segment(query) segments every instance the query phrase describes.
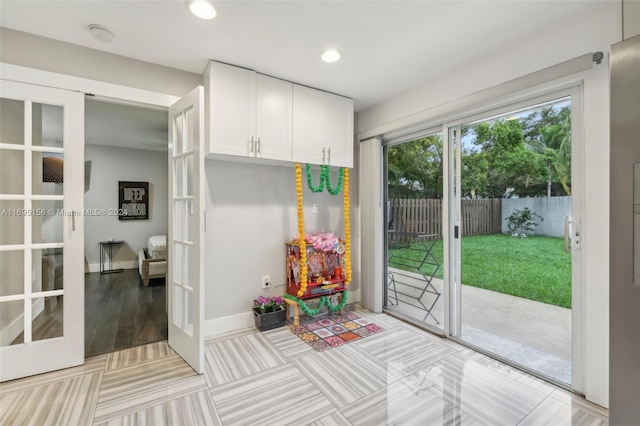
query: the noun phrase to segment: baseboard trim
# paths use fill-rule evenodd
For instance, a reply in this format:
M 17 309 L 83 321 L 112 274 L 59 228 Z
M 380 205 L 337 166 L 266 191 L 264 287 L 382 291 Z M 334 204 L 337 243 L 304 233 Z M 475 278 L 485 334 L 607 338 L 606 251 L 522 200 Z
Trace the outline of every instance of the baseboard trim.
M 24 312 L 17 317 L 7 326 L 0 331 L 0 346 L 4 347 L 9 345 L 24 331 Z M 39 298 L 32 306 L 32 321 L 43 311 L 45 306 L 44 302 L 44 298 Z
M 243 329 L 249 328 L 254 326 L 253 312 L 251 311 L 238 314 L 207 320 L 205 320 L 203 331 L 204 337 L 205 339 L 217 336 L 221 334 Z
M 129 261 L 124 261 L 114 262 L 113 269 L 137 269 L 139 265 L 137 260 L 131 260 Z M 100 263 L 91 263 L 85 264 L 89 269 L 84 271 L 87 273 L 100 272 Z
M 203 331 L 204 337 L 205 339 L 217 336 L 222 334 L 254 327 L 253 311 L 249 311 L 238 314 L 207 320 L 205 320 Z M 361 292 L 359 289 L 354 291 L 349 291 L 348 303 L 359 303 Z

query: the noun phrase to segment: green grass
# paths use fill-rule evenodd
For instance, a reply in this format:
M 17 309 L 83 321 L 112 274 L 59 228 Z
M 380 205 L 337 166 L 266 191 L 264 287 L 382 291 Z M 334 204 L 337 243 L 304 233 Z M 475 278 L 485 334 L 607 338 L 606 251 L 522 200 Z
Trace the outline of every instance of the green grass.
M 514 238 L 507 235 L 465 236 L 462 241 L 462 283 L 468 285 L 567 308 L 571 308 L 571 255 L 564 252 L 564 240 L 559 238 L 532 236 L 527 238 Z M 405 256 L 420 256 L 420 252 L 399 248 L 391 248 L 390 253 Z M 436 242 L 433 253 L 438 262 L 443 265 L 442 240 Z M 443 278 L 443 270 L 441 265 L 436 274 L 438 278 Z M 428 266 L 422 268 L 425 273 L 431 272 Z M 405 269 L 396 265 L 391 261 L 389 266 Z

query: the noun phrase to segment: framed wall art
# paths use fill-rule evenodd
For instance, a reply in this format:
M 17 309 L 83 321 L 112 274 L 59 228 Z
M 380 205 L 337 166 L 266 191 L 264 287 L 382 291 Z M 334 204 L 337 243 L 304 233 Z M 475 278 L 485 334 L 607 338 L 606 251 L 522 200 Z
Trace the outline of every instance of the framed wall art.
M 149 220 L 148 182 L 119 181 L 119 199 L 118 214 L 119 220 Z

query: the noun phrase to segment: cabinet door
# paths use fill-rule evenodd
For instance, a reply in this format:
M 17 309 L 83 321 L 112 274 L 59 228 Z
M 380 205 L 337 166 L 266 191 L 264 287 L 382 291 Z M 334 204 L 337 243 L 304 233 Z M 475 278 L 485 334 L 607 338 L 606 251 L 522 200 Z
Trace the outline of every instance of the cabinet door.
M 294 84 L 293 89 L 293 161 L 303 163 L 322 164 L 322 152 L 323 146 L 321 138 L 322 136 L 322 117 L 325 92 Z
M 322 125 L 321 129 L 322 141 L 322 145 L 327 148 L 327 159 L 326 163 L 332 166 L 348 167 L 349 168 L 353 167 L 353 151 L 354 147 L 353 120 L 353 100 L 348 98 L 326 93 L 325 95 L 322 114 Z
M 255 149 L 257 157 L 277 160 L 292 161 L 292 83 L 257 73 L 256 80 L 256 144 Z
M 211 61 L 205 73 L 205 113 L 208 118 L 206 137 L 209 148 L 207 153 L 240 156 L 255 156 L 255 146 L 250 139 L 255 136 L 256 95 L 255 72 L 250 70 Z

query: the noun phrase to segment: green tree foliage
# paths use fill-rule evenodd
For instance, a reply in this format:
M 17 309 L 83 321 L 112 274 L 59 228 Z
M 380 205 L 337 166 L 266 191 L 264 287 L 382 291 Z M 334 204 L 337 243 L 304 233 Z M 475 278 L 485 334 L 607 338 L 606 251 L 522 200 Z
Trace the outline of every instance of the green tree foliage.
M 462 183 L 462 195 L 469 198 L 499 198 L 511 194 L 522 196 L 571 195 L 571 135 L 570 108 L 567 104 L 540 108 L 523 117 L 512 119 L 501 119 L 483 122 L 461 129 Z M 433 135 L 387 148 L 389 196 L 393 198 L 443 198 L 443 144 L 441 135 Z
M 443 190 L 443 169 L 442 138 L 439 134 L 423 138 L 387 148 L 388 162 L 388 172 L 389 196 L 393 198 L 442 198 Z
M 463 194 L 468 197 L 499 198 L 504 196 L 506 191 L 511 189 L 520 194 L 525 194 L 527 189 L 535 182 L 541 170 L 539 160 L 535 153 L 529 151 L 525 148 L 521 123 L 517 120 L 499 120 L 492 122 L 483 122 L 467 130 L 467 135 L 462 138 L 463 143 L 462 154 L 463 169 L 462 174 Z

